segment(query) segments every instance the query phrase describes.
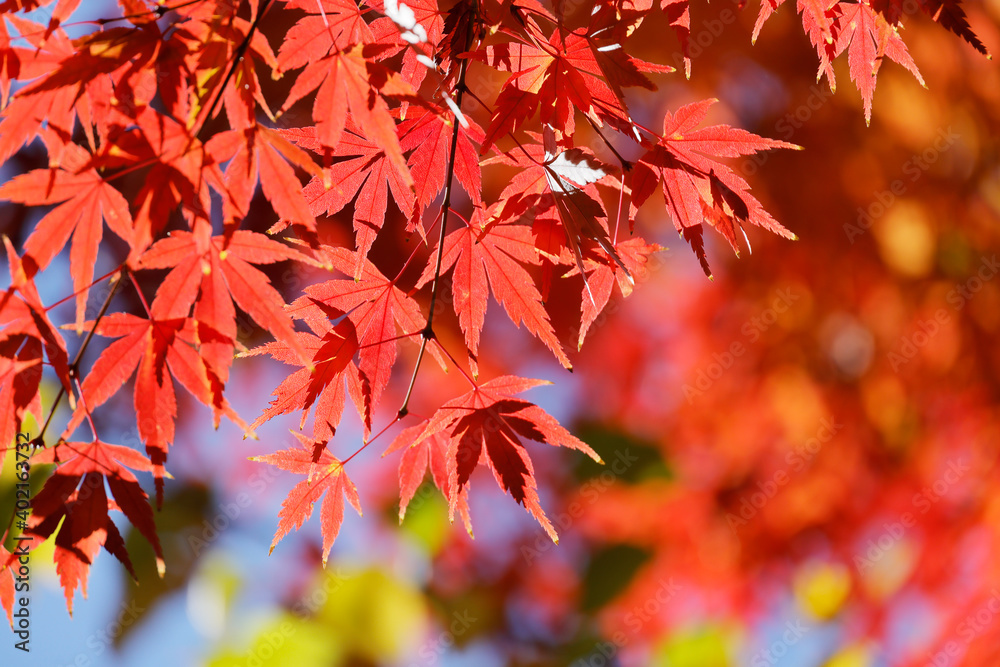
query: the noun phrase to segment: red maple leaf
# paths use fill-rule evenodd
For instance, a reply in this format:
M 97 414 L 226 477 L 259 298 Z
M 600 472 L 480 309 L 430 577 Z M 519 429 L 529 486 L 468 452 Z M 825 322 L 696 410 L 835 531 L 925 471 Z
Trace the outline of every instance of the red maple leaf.
M 655 144 L 649 143 L 647 152 L 635 165 L 632 171 L 632 218 L 640 205 L 661 185 L 665 201 L 675 227 L 692 246 L 706 274 L 711 277 L 702 239 L 703 222 L 711 223 L 733 246 L 737 252 L 735 229 L 743 232 L 743 225 L 749 223 L 760 226 L 786 238 L 795 239 L 795 235 L 778 223 L 749 192 L 750 185 L 731 168 L 717 161 L 714 157 L 736 157 L 776 148 L 801 148 L 787 142 L 760 137 L 744 130 L 721 125 L 695 129 L 704 119 L 709 108 L 716 100 L 710 99 L 683 106 L 674 113 L 665 115 L 662 135 Z
M 654 65 L 633 58 L 621 47 L 626 34 L 612 29 L 606 14 L 604 19 L 597 16 L 586 33 L 556 29 L 547 39 L 532 20 L 527 21 L 523 30 L 515 31 L 516 41 L 489 46 L 476 54 L 494 69 L 513 73 L 501 89 L 482 147 L 483 154 L 502 136 L 518 128 L 538 109 L 542 125 L 552 125 L 561 137 L 575 133 L 575 112 L 579 110 L 600 125 L 604 119 L 628 133 L 632 132 L 632 121 L 625 103 L 623 88 L 633 86 L 657 89 L 643 72 L 671 72 L 674 68 Z
M 227 188 L 217 159 L 192 133 L 191 129 L 148 107 L 143 107 L 134 117 L 122 116 L 117 118 L 106 147 L 95 155 L 92 166 L 108 168 L 126 165 L 132 167 L 149 165 L 149 170 L 133 202 L 133 215 L 134 225 L 130 260 L 135 260 L 153 241 L 164 228 L 172 213 L 183 204 L 190 212 L 203 219 L 210 219 L 211 204 L 209 185 L 223 196 L 227 196 Z
M 136 577 L 122 536 L 107 512 L 110 508 L 121 511 L 129 521 L 152 545 L 160 575 L 164 572 L 163 554 L 156 534 L 153 513 L 148 497 L 129 468 L 146 472 L 154 469 L 153 464 L 142 454 L 126 447 L 106 443 L 95 438 L 92 442 L 60 442 L 55 446 L 35 453 L 31 464 L 60 463 L 58 467 L 32 501 L 32 511 L 25 534 L 43 540 L 55 533 L 55 563 L 71 613 L 75 588 L 81 587 L 85 598 L 87 593 L 87 575 L 95 557 L 101 546 L 111 553 Z M 105 482 L 113 499 L 106 495 Z
M 385 47 L 373 44 L 365 46 L 356 45 L 309 63 L 298 76 L 282 108 L 284 112 L 301 98 L 315 90 L 314 116 L 317 120 L 317 137 L 323 146 L 333 149 L 339 144 L 349 114 L 366 137 L 384 150 L 388 160 L 408 188 L 414 185 L 406 166 L 396 133 L 396 124 L 383 95 L 414 101 L 419 101 L 412 86 L 386 67 L 373 61 Z
M 599 463 L 601 458 L 591 448 L 568 432 L 550 415 L 534 404 L 512 396 L 548 382 L 503 375 L 476 387 L 471 391 L 446 403 L 424 424 L 421 432 L 413 438 L 410 448 L 419 445 L 426 439 L 442 433 L 447 437 L 447 467 L 450 489 L 454 489 L 449 498 L 449 509 L 452 520 L 472 471 L 483 461 L 493 473 L 499 485 L 534 516 L 554 541 L 558 542 L 556 532 L 540 506 L 532 464 L 522 441 L 527 440 L 570 448 L 583 452 Z
M 296 484 L 286 498 L 279 513 L 279 524 L 270 548 L 271 553 L 280 540 L 293 528 L 298 530 L 310 516 L 314 505 L 325 494 L 321 508 L 321 527 L 323 538 L 323 560 L 324 566 L 344 519 L 344 497 L 361 516 L 362 512 L 356 487 L 348 477 L 341 461 L 335 458 L 326 448 L 326 441 L 310 439 L 296 432 L 292 432 L 302 445 L 302 448 L 291 448 L 268 455 L 253 457 L 249 460 L 270 464 L 287 471 L 308 477 Z
M 287 8 L 306 11 L 307 15 L 299 19 L 285 34 L 277 57 L 277 71 L 284 72 L 301 68 L 328 55 L 332 49 L 345 49 L 354 44 L 374 41 L 373 33 L 362 17 L 362 8 L 352 0 L 291 0 L 285 4 Z
M 306 296 L 298 298 L 289 307 L 289 313 L 295 318 L 304 320 L 317 334 L 329 326 L 330 309 L 347 314 L 355 328 L 360 349 L 358 365 L 361 373 L 370 386 L 371 410 L 377 406 L 383 392 L 388 385 L 397 354 L 398 328 L 404 336 L 417 334 L 425 328 L 426 322 L 417 303 L 388 279 L 369 260 L 364 260 L 359 280 L 336 279 L 313 285 L 305 289 Z M 357 261 L 357 255 L 346 249 L 326 247 L 319 257 L 344 275 L 353 275 Z M 444 359 L 435 347 L 428 347 L 442 367 L 447 368 Z
M 863 3 L 852 5 L 844 3 L 841 29 L 835 44 L 837 56 L 847 50 L 851 76 L 862 96 L 864 107 L 866 123 L 871 123 L 872 103 L 879 69 L 885 56 L 905 67 L 924 86 L 924 81 L 897 30 L 888 22 L 883 14 L 874 11 L 870 5 Z
M 618 188 L 619 182 L 610 176 L 611 170 L 597 160 L 593 154 L 583 148 L 569 148 L 564 150 L 557 145 L 553 133 L 547 129 L 544 134 L 545 146 L 535 143 L 519 146 L 518 150 L 502 154 L 486 162 L 515 166 L 520 170 L 501 194 L 495 215 L 497 220 L 508 221 L 530 219 L 538 235 L 548 236 L 546 247 L 538 247 L 550 257 L 560 255 L 558 245 L 570 249 L 579 271 L 583 274 L 583 257 L 588 241 L 595 241 L 621 268 L 628 276 L 628 270 L 617 253 L 608 230 L 608 217 L 594 183 L 605 182 Z M 553 238 L 550 227 L 545 226 L 546 221 L 557 222 L 562 231 L 561 238 Z
M 223 395 L 223 384 L 195 349 L 198 339 L 196 321 L 186 317 L 163 317 L 154 304 L 151 320 L 124 313 L 107 314 L 96 326 L 95 334 L 119 339 L 108 346 L 101 354 L 82 383 L 82 397 L 63 434 L 68 438 L 89 412 L 109 400 L 136 371 L 134 402 L 138 431 L 152 460 L 158 505 L 162 502 L 164 467 L 169 446 L 173 443 L 177 406 L 173 380 L 178 380 L 194 397 L 212 409 L 216 429 L 223 414 L 246 431 L 246 425 L 233 410 Z M 87 330 L 94 325 L 87 323 Z
M 64 341 L 49 319 L 33 281 L 8 238 L 3 237 L 12 284 L 0 296 L 0 375 L 4 380 L 0 389 L 0 407 L 3 411 L 0 421 L 0 435 L 5 443 L 10 443 L 20 430 L 26 410 L 37 418 L 41 417 L 39 389 L 42 376 L 43 350 L 64 389 L 71 392 L 70 367 Z
M 54 168 L 34 170 L 17 176 L 0 186 L 0 198 L 31 206 L 59 204 L 39 221 L 24 245 L 25 258 L 33 264 L 31 272 L 44 270 L 66 244 L 72 233 L 73 239 L 70 255 L 70 273 L 76 295 L 76 323 L 78 332 L 85 318 L 87 300 L 103 232 L 102 218 L 116 235 L 130 243 L 132 238 L 132 220 L 127 202 L 123 196 L 94 169 L 86 169 L 78 173 Z M 86 153 L 79 147 L 71 144 L 82 153 Z
M 40 419 L 42 415 L 41 400 L 39 388 L 42 377 L 42 343 L 36 338 L 25 335 L 10 336 L 5 330 L 0 343 L 0 443 L 12 443 L 19 432 L 28 412 Z M 0 471 L 2 471 L 6 450 L 0 459 Z
M 219 163 L 228 160 L 225 176 L 224 216 L 227 222 L 238 222 L 247 216 L 258 179 L 263 193 L 280 219 L 303 227 L 312 232 L 316 230 L 315 218 L 299 185 L 299 181 L 291 165 L 298 166 L 318 179 L 324 189 L 329 190 L 333 185 L 320 168 L 307 153 L 286 139 L 282 133 L 259 125 L 244 130 L 219 133 L 208 142 L 207 149 Z
M 971 46 L 984 55 L 989 57 L 989 53 L 985 46 L 972 30 L 960 0 L 919 0 L 918 4 L 922 11 L 950 31 L 966 40 Z M 894 26 L 899 24 L 901 17 L 907 12 L 903 0 L 869 0 L 872 9 L 884 15 L 887 21 Z
M 591 258 L 588 262 L 587 282 L 582 297 L 582 310 L 578 341 L 578 349 L 582 348 L 585 337 L 593 324 L 608 302 L 616 281 L 623 296 L 628 297 L 632 291 L 634 284 L 630 276 L 620 267 L 609 261 L 598 261 Z M 641 276 L 645 271 L 645 267 L 651 254 L 665 249 L 658 244 L 648 244 L 641 238 L 633 237 L 616 245 L 616 250 L 632 276 Z M 567 277 L 579 273 L 579 268 L 574 268 L 563 277 Z
M 801 15 L 803 27 L 813 46 L 817 51 L 820 61 L 818 78 L 825 74 L 833 91 L 836 87 L 835 78 L 832 61 L 836 56 L 836 43 L 841 25 L 841 4 L 836 0 L 797 0 L 797 8 Z M 783 4 L 786 0 L 762 0 L 761 6 L 751 39 L 755 43 L 767 19 Z
M 989 58 L 991 56 L 985 46 L 972 30 L 967 17 L 961 6 L 961 0 L 921 0 L 921 6 L 926 13 L 948 30 L 963 38 L 978 51 Z M 901 3 L 901 0 L 892 1 Z
M 424 110 L 421 114 L 400 124 L 398 128 L 401 146 L 404 151 L 412 151 L 408 159 L 408 165 L 414 180 L 417 205 L 413 218 L 418 219 L 420 212 L 432 203 L 445 184 L 450 153 L 454 122 L 433 111 Z M 454 167 L 454 173 L 470 198 L 475 206 L 482 205 L 481 191 L 482 183 L 479 157 L 473 143 L 482 144 L 485 134 L 472 120 L 466 119 L 469 127 L 459 127 Z
M 358 277 L 363 267 L 363 263 L 384 223 L 390 191 L 397 205 L 406 216 L 411 216 L 415 200 L 413 191 L 391 163 L 385 150 L 379 145 L 367 139 L 353 121 L 348 120 L 339 142 L 332 155 L 339 158 L 350 158 L 338 162 L 324 171 L 321 177 L 315 177 L 307 184 L 302 193 L 313 215 L 331 215 L 341 210 L 357 197 L 353 210 L 353 219 L 358 252 L 356 265 L 351 275 Z M 283 133 L 300 147 L 319 152 L 324 150 L 313 128 L 304 128 Z M 285 227 L 283 220 L 268 231 L 275 232 Z M 327 187 L 326 183 L 335 183 L 335 188 Z
M 473 534 L 468 504 L 468 489 L 456 490 L 449 477 L 447 460 L 449 439 L 445 433 L 437 433 L 417 441 L 424 429 L 424 425 L 417 425 L 403 430 L 383 453 L 383 457 L 400 450 L 404 450 L 398 469 L 400 491 L 399 522 L 403 522 L 407 508 L 429 469 L 435 484 L 450 504 L 453 493 L 458 495 L 457 508 L 469 534 Z
M 370 404 L 366 384 L 353 360 L 358 348 L 357 336 L 352 322 L 344 317 L 335 327 L 314 318 L 312 324 L 320 329 L 317 335 L 301 332 L 295 334 L 299 346 L 308 351 L 311 368 L 301 368 L 284 379 L 274 391 L 272 403 L 251 426 L 251 430 L 279 415 L 302 409 L 301 429 L 312 406 L 317 405 L 312 436 L 318 440 L 328 440 L 332 438 L 341 419 L 345 401 L 344 380 L 346 376 L 348 390 L 366 427 L 366 434 L 370 429 Z M 285 342 L 274 342 L 254 349 L 240 356 L 253 356 L 265 353 L 282 362 L 294 365 L 303 365 Z
M 523 322 L 530 333 L 545 343 L 564 367 L 571 370 L 572 365 L 557 337 L 543 305 L 541 295 L 524 265 L 540 265 L 539 253 L 535 246 L 530 227 L 506 223 L 482 226 L 485 215 L 477 209 L 469 226 L 464 226 L 446 236 L 441 267 L 442 274 L 454 266 L 452 278 L 453 305 L 466 339 L 471 367 L 477 376 L 480 333 L 484 325 L 489 293 L 500 303 L 513 323 L 518 326 Z M 432 281 L 436 267 L 433 255 L 416 285 L 420 287 Z
M 278 339 L 288 345 L 304 364 L 311 358 L 295 337 L 292 321 L 284 311 L 285 300 L 272 285 L 265 274 L 252 266 L 294 259 L 305 260 L 299 252 L 262 234 L 243 230 L 234 231 L 230 236 L 212 236 L 209 224 L 196 224 L 195 232 L 177 231 L 158 241 L 139 257 L 138 267 L 145 269 L 171 268 L 158 291 L 152 308 L 163 319 L 188 317 L 192 304 L 202 346 L 202 353 L 222 382 L 227 381 L 237 332 L 234 302 Z
M 42 131 L 43 125 L 66 136 L 71 136 L 78 113 L 88 117 L 93 106 L 87 95 L 81 95 L 82 81 L 76 80 L 67 85 L 21 89 L 0 112 L 0 164 L 4 163 L 18 150 Z M 4 16 L 28 43 L 30 48 L 14 48 L 3 61 L 17 64 L 11 68 L 20 81 L 36 79 L 30 86 L 37 85 L 59 68 L 59 64 L 77 55 L 74 45 L 60 28 L 50 30 L 17 14 L 5 12 Z

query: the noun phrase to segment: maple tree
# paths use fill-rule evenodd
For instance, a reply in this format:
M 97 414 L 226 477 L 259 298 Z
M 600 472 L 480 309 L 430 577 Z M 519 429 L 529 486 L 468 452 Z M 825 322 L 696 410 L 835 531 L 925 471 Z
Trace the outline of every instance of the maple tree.
M 684 76 L 698 76 L 690 57 L 688 1 L 598 0 L 591 2 L 376 0 L 150 2 L 119 0 L 120 15 L 73 23 L 78 1 L 0 3 L 0 160 L 6 162 L 40 142 L 48 163 L 0 184 L 0 199 L 45 211 L 20 246 L 4 238 L 11 283 L 0 302 L 0 439 L 10 444 L 30 414 L 43 425 L 33 436 L 32 464 L 54 464 L 22 528 L 25 536 L 55 539 L 55 559 L 69 610 L 101 546 L 134 569 L 110 510 L 120 511 L 162 558 L 149 500 L 131 470 L 153 474 L 157 506 L 162 503 L 180 407 L 175 381 L 211 411 L 216 428 L 224 416 L 249 435 L 279 415 L 301 411 L 300 430 L 312 416 L 311 435 L 294 433 L 302 445 L 253 458 L 304 477 L 282 505 L 272 547 L 319 508 L 324 564 L 344 519 L 344 499 L 361 514 L 358 491 L 348 476 L 351 459 L 401 422 L 405 425 L 383 454 L 399 454 L 400 521 L 426 473 L 472 533 L 468 485 L 480 465 L 558 541 L 539 498 L 531 448 L 545 443 L 601 458 L 536 404 L 515 396 L 544 382 L 493 373 L 481 341 L 490 297 L 568 370 L 574 367 L 550 300 L 554 282 L 570 281 L 579 294 L 578 351 L 614 293 L 627 297 L 667 235 L 642 221 L 640 206 L 665 212 L 707 276 L 712 277 L 704 235 L 709 225 L 738 253 L 756 226 L 790 240 L 797 237 L 767 212 L 731 160 L 797 145 L 723 124 L 706 125 L 714 99 L 684 104 L 648 128 L 630 110 L 628 89 L 656 90 L 657 82 L 682 75 L 669 66 L 630 56 L 630 39 L 652 16 L 665 16 L 684 50 Z M 833 62 L 844 53 L 870 122 L 877 75 L 886 56 L 923 80 L 901 37 L 902 1 L 826 2 L 799 0 L 796 8 L 832 90 L 835 85 Z M 258 418 L 248 425 L 226 399 L 233 360 L 264 355 L 293 367 Z M 74 316 L 62 326 L 83 336 L 72 361 L 63 335 L 35 286 L 67 245 Z M 132 379 L 136 426 L 145 454 L 103 440 L 92 416 Z M 411 413 L 428 353 L 443 370 L 457 369 L 471 389 L 433 406 L 427 419 Z M 986 55 L 958 0 L 917 0 L 920 11 Z M 289 296 L 274 286 L 267 267 L 285 262 L 334 275 Z M 508 76 L 490 101 L 469 86 L 470 72 L 487 69 Z M 396 238 L 413 246 L 402 265 L 379 265 L 372 248 Z M 337 438 L 348 395 L 363 425 L 361 446 Z M 236 331 L 240 311 L 275 339 L 248 350 Z M 41 402 L 42 372 L 51 372 L 60 386 L 52 405 Z M 753 40 L 781 3 L 762 0 Z M 408 374 L 401 366 L 400 343 L 419 342 Z M 52 418 L 65 397 L 72 413 L 58 436 Z M 85 353 L 95 337 L 114 339 L 85 367 Z M 483 184 L 487 172 L 510 175 L 500 193 Z M 98 257 L 114 257 L 115 269 L 95 279 Z M 108 285 L 95 316 L 87 314 L 98 284 Z M 263 26 L 280 16 L 291 28 L 277 36 Z M 446 280 L 459 337 L 442 305 Z M 136 311 L 111 309 L 117 293 Z M 394 373 L 406 390 L 392 392 Z M 87 422 L 89 440 L 74 435 Z M 10 619 L 12 600 L 0 594 Z

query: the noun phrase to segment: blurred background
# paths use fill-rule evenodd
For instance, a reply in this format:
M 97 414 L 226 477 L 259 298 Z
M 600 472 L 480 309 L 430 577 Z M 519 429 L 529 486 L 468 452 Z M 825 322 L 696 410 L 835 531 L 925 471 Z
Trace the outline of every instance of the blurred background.
M 398 526 L 397 454 L 380 459 L 395 430 L 351 461 L 366 516 L 348 514 L 326 569 L 321 566 L 319 525 L 315 518 L 267 554 L 281 501 L 297 479 L 246 458 L 290 447 L 298 415 L 266 424 L 253 442 L 228 422 L 213 432 L 209 411 L 184 395 L 163 510 L 155 516 L 168 571 L 158 580 L 148 544 L 133 532 L 126 537 L 141 584 L 105 553 L 92 568 L 86 601 L 78 596 L 70 619 L 46 544 L 33 557 L 33 665 L 385 665 L 755 667 L 864 667 L 1000 665 L 1000 279 L 1000 68 L 924 16 L 908 17 L 903 35 L 928 87 L 924 89 L 904 68 L 886 61 L 879 74 L 870 128 L 844 58 L 836 61 L 837 94 L 816 80 L 817 60 L 792 5 L 780 8 L 751 47 L 756 4 L 742 11 L 725 2 L 691 6 L 692 76 L 658 75 L 659 92 L 628 91 L 637 121 L 657 128 L 665 111 L 707 97 L 719 98 L 708 119 L 803 146 L 732 162 L 770 212 L 800 238 L 794 242 L 749 229 L 753 252 L 737 259 L 720 235 L 707 234 L 715 281 L 707 280 L 687 245 L 678 238 L 657 194 L 641 209 L 638 228 L 643 237 L 664 245 L 628 300 L 616 293 L 568 372 L 492 304 L 482 344 L 481 377 L 509 372 L 555 382 L 526 394 L 599 452 L 608 465 L 539 445 L 531 449 L 545 507 L 561 535 L 559 546 L 480 470 L 472 480 L 471 505 L 476 539 L 448 521 L 446 502 L 427 482 Z M 258 415 L 287 370 L 256 357 L 235 363 L 227 390 L 234 408 L 248 421 Z M 425 363 L 411 410 L 423 416 L 466 389 L 461 376 Z M 679 47 L 665 20 L 648 20 L 635 35 L 634 56 L 681 66 Z M 557 278 L 548 302 L 560 338 L 574 349 L 581 284 Z M 414 248 L 392 206 L 371 256 L 391 276 Z M 111 442 L 138 443 L 129 389 L 98 413 Z M 1000 52 L 1000 1 L 965 2 L 972 26 L 993 53 Z M 324 275 L 283 263 L 269 268 L 272 282 L 290 299 Z M 417 346 L 409 342 L 375 425 L 388 423 L 405 390 Z M 40 214 L 0 203 L 0 230 L 20 247 Z M 67 256 L 38 283 L 47 304 L 69 294 Z M 350 210 L 320 224 L 325 242 L 350 245 Z M 361 445 L 361 429 L 349 410 L 335 443 L 338 456 Z M 44 149 L 35 144 L 2 168 L 3 180 L 44 160 Z M 472 68 L 473 90 L 491 100 L 502 77 Z M 463 346 L 456 320 L 446 308 L 444 344 L 456 352 Z M 248 228 L 264 231 L 275 218 L 260 196 Z M 4 466 L 0 509 L 13 507 L 13 464 Z M 502 172 L 484 172 L 487 201 L 507 184 Z M 26 664 L 11 640 L 0 643 L 3 664 Z M 111 270 L 121 261 L 112 245 L 95 274 Z M 245 326 L 240 338 L 248 347 L 266 340 L 259 331 Z M 286 27 L 276 20 L 265 29 L 275 47 Z M 142 308 L 129 295 L 118 295 L 112 309 Z M 149 295 L 163 276 L 148 271 Z M 577 143 L 602 148 L 582 130 Z M 42 404 L 49 405 L 57 387 L 49 383 Z M 69 322 L 72 305 L 53 312 Z M 107 2 L 82 9 L 99 16 Z

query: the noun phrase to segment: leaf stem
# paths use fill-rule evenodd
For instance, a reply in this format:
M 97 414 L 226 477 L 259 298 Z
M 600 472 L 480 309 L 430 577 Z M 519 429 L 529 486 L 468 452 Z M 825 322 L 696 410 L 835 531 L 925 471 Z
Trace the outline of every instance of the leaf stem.
M 418 243 L 400 269 L 395 277 L 391 282 L 394 286 L 398 282 L 421 248 L 421 244 Z M 433 230 L 441 220 L 441 212 L 435 217 L 434 222 L 428 230 L 428 232 L 433 231 Z
M 151 320 L 153 319 L 149 306 L 139 285 L 133 274 L 129 272 L 128 276 L 140 299 L 148 318 Z
M 89 284 L 54 303 L 43 309 L 46 312 L 68 301 L 84 291 L 88 290 L 100 282 L 124 269 L 125 263 L 123 263 L 111 271 L 95 279 Z
M 371 343 L 363 344 L 358 346 L 359 350 L 384 344 L 420 335 L 424 332 L 422 330 L 410 333 L 404 334 L 381 340 Z
M 435 338 L 434 342 L 438 347 L 455 365 L 463 375 L 470 383 L 474 388 L 479 386 L 475 381 L 449 351 L 442 344 L 439 339 Z
M 381 436 L 391 427 L 399 421 L 400 417 L 398 415 L 376 434 L 362 445 L 359 449 L 345 459 L 341 460 L 341 467 L 345 466 L 347 463 Z

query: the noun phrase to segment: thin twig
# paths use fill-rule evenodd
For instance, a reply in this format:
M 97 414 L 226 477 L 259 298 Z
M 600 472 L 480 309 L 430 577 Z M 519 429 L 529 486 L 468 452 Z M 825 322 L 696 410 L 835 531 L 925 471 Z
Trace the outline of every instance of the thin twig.
M 112 280 L 111 288 L 94 322 L 69 368 L 69 376 L 71 380 L 78 376 L 80 363 L 87 348 L 101 320 L 106 313 L 115 294 L 118 286 L 122 281 L 123 275 L 129 273 L 128 268 L 126 267 L 121 269 L 119 276 Z M 44 436 L 51 422 L 57 408 L 65 392 L 65 386 L 60 383 L 60 388 L 41 431 L 36 439 L 44 444 Z
M 404 400 L 397 414 L 397 420 L 408 415 L 408 405 L 426 347 L 427 341 L 435 337 L 433 323 L 440 279 L 447 225 L 451 204 L 451 197 L 454 187 L 454 173 L 460 125 L 457 118 L 454 124 L 449 157 L 438 244 L 427 324 L 422 333 L 422 338 L 414 368 Z M 462 100 L 467 87 L 465 82 L 469 60 L 463 58 L 461 62 L 455 102 L 457 108 L 461 109 Z M 475 30 L 475 19 L 469 21 L 465 49 L 469 48 Z
M 249 46 L 262 18 L 271 4 L 271 0 L 264 0 L 262 5 L 259 10 L 257 15 L 250 27 L 245 38 L 237 47 L 233 54 L 233 60 L 202 122 L 199 131 L 209 122 L 223 96 L 226 87 L 236 71 Z M 196 132 L 192 138 L 198 136 Z

